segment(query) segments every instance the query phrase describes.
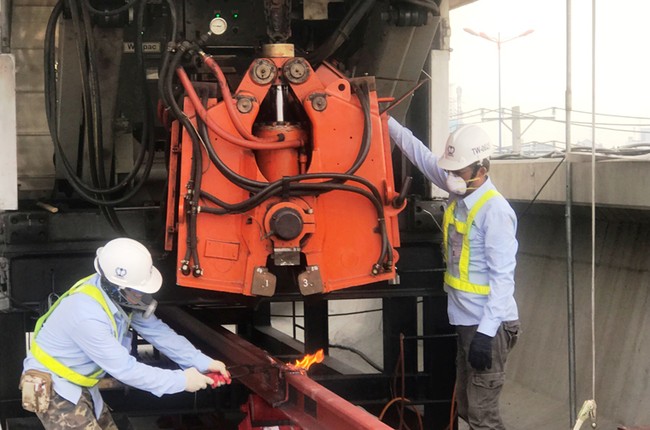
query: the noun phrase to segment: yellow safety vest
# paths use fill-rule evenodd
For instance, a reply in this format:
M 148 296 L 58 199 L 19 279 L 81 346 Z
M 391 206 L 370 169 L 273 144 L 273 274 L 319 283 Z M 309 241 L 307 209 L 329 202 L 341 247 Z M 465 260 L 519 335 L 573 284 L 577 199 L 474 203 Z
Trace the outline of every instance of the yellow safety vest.
M 91 297 L 101 305 L 111 321 L 116 338 L 118 338 L 118 331 L 115 319 L 101 291 L 94 285 L 87 282 L 94 274 L 79 281 L 56 301 L 48 311 L 37 321 L 34 332 L 34 337 L 31 346 L 31 352 L 34 357 L 49 370 L 61 377 L 75 384 L 85 387 L 93 387 L 99 380 L 99 376 L 104 372 L 101 368 L 87 376 L 81 374 L 69 368 L 43 350 L 36 342 L 37 336 L 44 322 L 65 297 L 77 293 L 82 293 Z
M 454 215 L 456 204 L 455 200 L 451 203 L 445 211 L 443 218 L 443 242 L 445 259 L 448 263 L 448 233 L 449 225 L 454 225 L 457 232 L 463 236 L 461 252 L 459 262 L 459 277 L 454 277 L 448 269 L 445 273 L 444 280 L 446 284 L 455 289 L 481 295 L 488 295 L 490 291 L 490 286 L 486 285 L 471 283 L 469 279 L 470 248 L 469 237 L 470 230 L 476 215 L 483 205 L 490 199 L 500 195 L 497 190 L 491 189 L 482 195 L 470 211 L 465 222 L 457 220 Z

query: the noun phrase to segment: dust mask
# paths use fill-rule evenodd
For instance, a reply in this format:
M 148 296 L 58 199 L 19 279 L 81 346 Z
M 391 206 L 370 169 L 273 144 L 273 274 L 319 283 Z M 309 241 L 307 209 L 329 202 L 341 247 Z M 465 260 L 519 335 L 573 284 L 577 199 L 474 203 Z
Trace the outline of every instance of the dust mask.
M 463 178 L 452 173 L 449 173 L 446 180 L 446 184 L 449 192 L 455 194 L 460 195 L 464 195 L 467 191 L 467 184 Z

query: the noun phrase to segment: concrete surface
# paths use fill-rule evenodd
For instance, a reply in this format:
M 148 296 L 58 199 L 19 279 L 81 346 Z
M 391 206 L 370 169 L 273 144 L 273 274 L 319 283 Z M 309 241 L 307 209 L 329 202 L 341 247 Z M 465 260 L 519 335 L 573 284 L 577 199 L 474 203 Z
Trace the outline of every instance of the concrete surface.
M 595 325 L 597 429 L 616 430 L 620 427 L 650 426 L 650 329 L 650 241 L 650 224 L 648 213 L 601 208 L 598 212 L 596 235 L 595 286 Z M 508 430 L 540 430 L 573 429 L 569 419 L 568 383 L 567 272 L 564 210 L 562 206 L 536 206 L 520 220 L 518 235 L 520 244 L 516 277 L 516 296 L 519 306 L 523 334 L 508 363 L 507 381 L 502 398 L 502 413 Z M 575 316 L 576 386 L 576 409 L 592 397 L 591 340 L 591 227 L 588 208 L 574 208 L 573 238 L 573 264 Z M 362 316 L 334 318 L 330 325 L 331 342 L 355 346 L 381 366 L 381 352 L 376 345 L 381 345 L 381 317 L 379 311 Z M 380 302 L 365 301 L 357 303 L 330 302 L 330 313 L 372 309 L 380 306 Z M 331 354 L 368 371 L 373 371 L 352 353 L 332 349 Z M 590 423 L 584 423 L 582 430 L 591 428 Z
M 650 301 L 650 223 L 638 211 L 599 210 L 596 226 L 594 287 L 595 313 L 591 309 L 591 221 L 576 209 L 573 224 L 573 271 L 574 281 L 577 408 L 595 392 L 599 416 L 604 418 L 599 428 L 616 429 L 618 424 L 630 427 L 650 424 L 650 332 L 646 329 L 650 324 L 648 308 Z M 547 397 L 568 410 L 568 355 L 566 242 L 563 207 L 530 213 L 521 220 L 518 233 L 520 245 L 516 278 L 517 286 L 516 298 L 519 303 L 523 334 L 519 343 L 511 355 L 508 370 L 508 379 L 520 385 L 522 391 L 506 398 L 515 405 L 532 403 L 532 407 L 524 407 L 534 422 L 536 405 L 551 406 L 552 402 L 527 401 L 528 396 L 537 400 L 537 394 Z M 592 347 L 595 347 L 595 388 L 592 383 Z M 543 428 L 569 428 L 567 419 L 558 419 L 558 426 Z M 519 415 L 510 411 L 518 409 L 504 404 L 504 409 L 513 419 Z M 595 344 L 591 341 L 592 316 L 595 326 Z M 513 429 L 533 428 L 518 424 Z

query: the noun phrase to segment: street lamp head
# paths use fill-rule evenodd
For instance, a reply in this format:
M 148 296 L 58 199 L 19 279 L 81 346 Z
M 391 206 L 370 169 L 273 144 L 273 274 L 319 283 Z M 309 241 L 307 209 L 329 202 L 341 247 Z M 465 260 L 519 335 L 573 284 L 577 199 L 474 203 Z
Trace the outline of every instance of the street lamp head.
M 496 38 L 490 36 L 483 32 L 477 32 L 469 28 L 464 28 L 464 31 L 470 34 L 487 40 L 496 44 L 497 45 L 498 61 L 498 99 L 499 133 L 499 152 L 501 152 L 502 146 L 502 116 L 501 93 L 501 45 L 512 40 L 526 36 L 532 33 L 535 30 L 530 29 L 516 36 L 503 40 L 500 33 L 498 33 Z
M 470 28 L 464 28 L 463 30 L 470 34 L 474 36 L 480 37 L 492 42 L 498 43 L 498 39 L 494 39 L 496 38 L 490 36 L 483 32 L 478 32 Z
M 530 29 L 526 31 L 519 35 L 518 37 L 523 37 L 528 35 L 534 32 L 534 29 Z
M 488 35 L 484 32 L 480 32 L 479 35 L 480 37 L 492 42 L 498 43 L 499 41 L 499 39 L 495 39 L 494 37 Z

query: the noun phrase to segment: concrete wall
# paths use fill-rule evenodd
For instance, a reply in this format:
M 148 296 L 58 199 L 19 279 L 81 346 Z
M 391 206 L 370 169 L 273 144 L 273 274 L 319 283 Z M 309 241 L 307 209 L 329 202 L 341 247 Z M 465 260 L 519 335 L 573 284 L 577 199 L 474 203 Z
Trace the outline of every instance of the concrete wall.
M 501 193 L 511 200 L 529 201 L 537 196 L 536 201 L 563 204 L 566 198 L 566 166 L 561 158 L 543 158 L 532 160 L 492 160 L 491 176 Z M 647 177 L 650 166 L 650 155 L 646 154 L 642 156 L 622 158 L 604 158 L 600 155 L 595 165 L 595 197 L 597 204 L 621 208 L 650 209 L 650 195 L 645 188 L 643 178 Z M 591 176 L 592 166 L 589 154 L 572 154 L 572 181 L 573 203 L 589 205 L 591 201 Z
M 650 423 L 650 246 L 650 223 L 645 212 L 605 209 L 599 210 L 596 232 L 595 298 L 596 394 L 598 414 L 616 423 L 629 425 Z M 533 392 L 543 394 L 568 404 L 567 277 L 565 219 L 563 205 L 541 207 L 536 206 L 521 219 L 518 235 L 520 247 L 516 277 L 517 283 L 516 293 L 524 332 L 520 342 L 511 355 L 508 378 Z M 592 398 L 591 285 L 591 223 L 588 208 L 574 208 L 573 240 L 577 377 L 577 408 L 584 400 Z

